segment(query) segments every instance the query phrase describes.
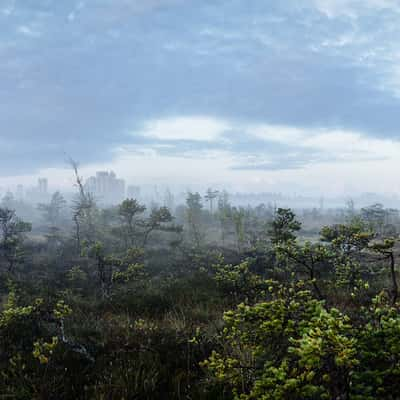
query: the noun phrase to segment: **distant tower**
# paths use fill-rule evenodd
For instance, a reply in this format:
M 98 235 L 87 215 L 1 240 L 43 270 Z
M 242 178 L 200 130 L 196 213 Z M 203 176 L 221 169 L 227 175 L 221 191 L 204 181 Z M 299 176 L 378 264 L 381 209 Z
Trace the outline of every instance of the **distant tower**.
M 115 204 L 120 202 L 124 199 L 125 195 L 125 181 L 122 179 L 118 179 L 114 171 L 97 171 L 95 177 L 93 176 L 87 179 L 85 183 L 85 190 L 95 195 L 96 199 L 102 204 Z
M 39 178 L 38 181 L 38 189 L 40 194 L 47 194 L 48 190 L 48 182 L 47 178 Z
M 96 192 L 97 196 L 103 197 L 106 196 L 109 191 L 109 173 L 105 171 L 100 171 L 96 173 Z
M 86 180 L 84 188 L 85 188 L 85 191 L 95 196 L 96 196 L 96 178 L 92 176 Z

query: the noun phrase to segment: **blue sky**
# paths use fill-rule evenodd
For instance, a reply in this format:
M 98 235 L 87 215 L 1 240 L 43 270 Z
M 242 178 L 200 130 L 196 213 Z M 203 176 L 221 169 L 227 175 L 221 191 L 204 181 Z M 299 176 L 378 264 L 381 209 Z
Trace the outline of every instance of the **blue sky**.
M 111 168 L 129 181 L 156 183 L 200 183 L 236 187 L 240 189 L 324 192 L 373 191 L 397 192 L 400 187 L 396 182 L 400 150 L 400 1 L 380 0 L 197 0 L 0 0 L 0 184 L 7 185 L 17 180 L 25 183 L 39 175 L 48 175 L 53 182 L 67 185 L 70 178 L 65 164 L 66 154 L 80 161 L 84 175 L 102 168 Z

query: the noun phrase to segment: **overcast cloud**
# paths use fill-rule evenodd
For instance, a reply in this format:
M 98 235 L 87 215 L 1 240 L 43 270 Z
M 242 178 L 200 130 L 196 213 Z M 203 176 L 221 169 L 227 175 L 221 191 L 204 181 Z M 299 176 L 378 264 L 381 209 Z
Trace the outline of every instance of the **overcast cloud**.
M 99 168 L 111 168 L 130 181 L 225 184 L 253 190 L 279 189 L 290 192 L 291 185 L 336 193 L 348 190 L 371 191 L 399 191 L 396 173 L 400 166 L 400 1 L 380 0 L 225 0 L 96 0 L 76 1 L 42 0 L 0 0 L 0 185 L 17 180 L 27 182 L 33 177 L 45 174 L 60 185 L 68 185 L 68 173 L 65 169 L 66 153 L 81 162 L 83 172 L 88 174 Z

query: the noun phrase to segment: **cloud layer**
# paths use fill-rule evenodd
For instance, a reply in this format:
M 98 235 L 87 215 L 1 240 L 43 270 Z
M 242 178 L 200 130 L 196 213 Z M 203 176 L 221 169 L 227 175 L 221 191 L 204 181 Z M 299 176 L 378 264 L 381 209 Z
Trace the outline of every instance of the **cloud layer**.
M 142 173 L 149 178 L 162 175 L 156 168 L 168 160 L 175 166 L 190 160 L 196 165 L 202 160 L 217 160 L 220 181 L 249 181 L 255 176 L 268 182 L 279 172 L 283 182 L 290 173 L 295 180 L 313 176 L 307 169 L 320 165 L 340 168 L 345 164 L 353 182 L 360 180 L 360 165 L 377 174 L 387 171 L 375 166 L 394 167 L 398 152 L 400 95 L 400 2 L 395 0 L 337 0 L 239 1 L 151 0 L 145 1 L 109 0 L 65 1 L 43 0 L 2 0 L 0 4 L 0 75 L 2 82 L 0 89 L 0 170 L 2 176 L 28 175 L 49 168 L 62 168 L 67 154 L 76 158 L 89 168 L 120 165 L 135 157 L 148 158 L 151 172 Z M 195 167 L 193 177 L 176 170 L 169 172 L 179 179 L 197 179 Z
M 232 163 L 227 167 L 237 170 L 281 170 L 296 169 L 323 163 L 354 163 L 391 160 L 395 161 L 400 153 L 400 141 L 390 138 L 375 138 L 355 131 L 332 129 L 303 128 L 280 125 L 241 123 L 234 121 L 198 116 L 179 117 L 155 120 L 147 122 L 144 129 L 131 133 L 136 143 L 121 147 L 118 152 L 142 154 L 152 154 L 156 156 L 170 156 L 186 158 L 207 157 L 212 154 L 224 153 L 229 155 Z

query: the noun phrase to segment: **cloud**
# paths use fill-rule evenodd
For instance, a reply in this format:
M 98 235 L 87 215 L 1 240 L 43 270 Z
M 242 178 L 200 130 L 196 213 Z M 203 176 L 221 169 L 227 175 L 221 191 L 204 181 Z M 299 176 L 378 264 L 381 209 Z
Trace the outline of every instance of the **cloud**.
M 251 134 L 259 138 L 264 140 L 282 143 L 287 144 L 294 142 L 298 143 L 300 141 L 304 138 L 304 130 L 294 127 L 287 126 L 271 125 L 262 124 L 260 125 L 256 125 L 249 128 Z
M 394 12 L 400 12 L 400 5 L 398 0 L 314 0 L 315 7 L 322 13 L 331 18 L 342 16 L 348 16 L 346 17 L 356 18 L 360 16 L 360 14 L 374 12 L 382 10 L 388 10 Z
M 122 155 L 115 149 L 126 149 L 124 154 L 161 161 L 174 159 L 182 168 L 188 160 L 199 160 L 220 154 L 224 179 L 245 181 L 258 174 L 300 174 L 312 167 L 325 168 L 335 165 L 373 165 L 380 159 L 385 166 L 395 162 L 399 133 L 400 81 L 399 74 L 400 35 L 398 1 L 378 0 L 253 1 L 251 5 L 238 1 L 123 0 L 59 1 L 38 0 L 34 1 L 6 1 L 0 13 L 0 73 L 2 80 L 0 91 L 0 138 L 8 144 L 0 147 L 0 170 L 2 175 L 18 175 L 63 166 L 66 152 L 87 166 L 112 164 Z
M 38 31 L 29 26 L 25 25 L 22 25 L 17 28 L 18 33 L 19 33 L 25 36 L 33 38 L 37 38 L 41 36 L 41 33 Z
M 111 169 L 127 180 L 138 184 L 189 185 L 195 183 L 199 185 L 212 185 L 219 188 L 229 187 L 233 190 L 276 190 L 288 192 L 306 187 L 314 193 L 324 192 L 330 194 L 346 193 L 349 189 L 355 193 L 366 191 L 393 191 L 396 172 L 399 168 L 400 140 L 372 138 L 362 133 L 342 130 L 329 130 L 320 128 L 306 129 L 282 125 L 252 124 L 213 117 L 186 116 L 182 118 L 185 122 L 184 127 L 190 129 L 189 120 L 198 125 L 198 120 L 213 121 L 213 125 L 225 128 L 216 134 L 188 141 L 186 135 L 176 135 L 177 129 L 172 129 L 173 135 L 131 136 L 127 144 L 113 148 L 112 159 L 82 164 L 81 173 L 84 177 L 88 177 L 98 170 Z M 56 183 L 64 188 L 72 188 L 72 173 L 64 164 L 63 168 L 41 169 L 34 177 L 48 176 L 54 188 Z M 27 183 L 32 180 L 32 176 L 15 177 L 0 180 L 0 185 L 5 186 L 17 182 Z M 170 126 L 170 121 L 182 121 L 179 116 L 156 120 L 158 126 Z M 149 126 L 155 123 L 149 121 Z M 196 142 L 195 146 L 188 144 Z
M 365 162 L 373 162 L 377 160 L 396 160 L 400 150 L 400 140 L 374 138 L 363 133 L 355 131 L 309 127 L 303 128 L 292 126 L 265 124 L 251 124 L 234 120 L 189 116 L 187 117 L 171 117 L 146 123 L 147 130 L 141 131 L 133 137 L 134 144 L 122 147 L 124 152 L 141 155 L 146 154 L 155 157 L 176 157 L 184 159 L 199 158 L 207 159 L 213 154 L 224 153 L 229 155 L 231 162 L 228 167 L 235 170 L 261 170 L 280 171 L 294 169 L 303 169 L 311 165 L 317 167 L 322 164 L 333 163 L 347 163 L 352 165 Z
M 249 135 L 254 135 L 264 140 L 268 141 L 279 142 L 297 150 L 296 157 L 303 160 L 301 164 L 295 159 L 294 165 L 316 164 L 322 162 L 352 162 L 371 161 L 388 159 L 395 160 L 400 151 L 400 141 L 392 139 L 379 139 L 368 136 L 359 132 L 334 129 L 320 129 L 312 128 L 304 129 L 281 126 L 254 126 L 247 131 Z M 308 160 L 300 155 L 310 156 Z
M 142 131 L 137 134 L 147 137 L 165 140 L 177 141 L 178 140 L 203 141 L 213 141 L 220 137 L 224 132 L 229 129 L 229 125 L 223 121 L 210 117 L 193 116 L 189 117 L 179 117 L 163 119 L 153 120 L 145 123 L 143 131 Z

